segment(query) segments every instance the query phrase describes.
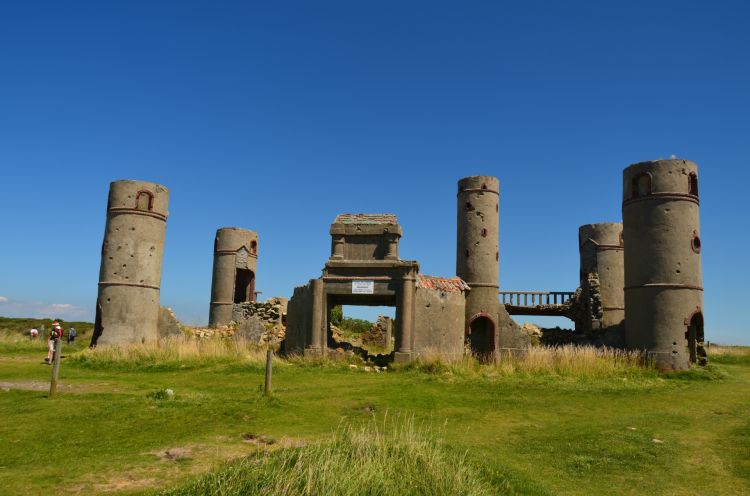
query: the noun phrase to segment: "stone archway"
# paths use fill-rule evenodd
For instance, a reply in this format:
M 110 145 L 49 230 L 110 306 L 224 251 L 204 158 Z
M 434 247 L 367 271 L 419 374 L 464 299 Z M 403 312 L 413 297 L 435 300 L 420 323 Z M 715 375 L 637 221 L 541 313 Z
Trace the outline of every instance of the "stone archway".
M 706 365 L 707 359 L 704 344 L 704 320 L 701 310 L 696 310 L 685 322 L 687 329 L 685 335 L 687 342 L 689 361 L 700 365 Z
M 241 268 L 237 268 L 235 272 L 235 286 L 234 303 L 236 304 L 255 301 L 255 274 L 252 270 Z
M 467 344 L 470 349 L 472 354 L 479 360 L 485 362 L 491 360 L 495 352 L 495 344 L 496 324 L 488 314 L 482 313 L 472 317 L 467 328 Z

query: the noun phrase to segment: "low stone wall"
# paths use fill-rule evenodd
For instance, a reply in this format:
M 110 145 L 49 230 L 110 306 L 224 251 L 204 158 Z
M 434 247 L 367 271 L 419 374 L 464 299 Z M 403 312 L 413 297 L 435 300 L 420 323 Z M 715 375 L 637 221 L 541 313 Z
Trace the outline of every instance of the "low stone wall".
M 280 344 L 285 339 L 286 329 L 287 302 L 285 298 L 274 297 L 262 302 L 250 302 L 233 305 L 233 321 L 230 325 L 213 328 L 191 328 L 189 334 L 202 339 L 218 338 L 223 339 L 244 339 L 260 346 Z
M 288 303 L 287 298 L 273 297 L 263 302 L 247 302 L 233 305 L 232 320 L 239 324 L 250 319 L 255 316 L 264 323 L 276 325 L 280 324 L 285 325 Z

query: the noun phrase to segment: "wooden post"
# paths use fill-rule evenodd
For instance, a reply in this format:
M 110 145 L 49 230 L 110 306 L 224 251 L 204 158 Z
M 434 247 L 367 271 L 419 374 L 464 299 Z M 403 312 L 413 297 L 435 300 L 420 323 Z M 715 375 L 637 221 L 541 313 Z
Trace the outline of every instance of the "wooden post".
M 60 365 L 61 351 L 61 338 L 56 338 L 54 342 L 54 349 L 52 365 L 52 374 L 49 394 L 48 397 L 51 398 L 53 397 L 56 391 Z
M 269 348 L 267 351 L 266 360 L 265 377 L 264 394 L 270 397 L 272 387 L 271 383 L 272 373 L 272 361 L 273 351 Z

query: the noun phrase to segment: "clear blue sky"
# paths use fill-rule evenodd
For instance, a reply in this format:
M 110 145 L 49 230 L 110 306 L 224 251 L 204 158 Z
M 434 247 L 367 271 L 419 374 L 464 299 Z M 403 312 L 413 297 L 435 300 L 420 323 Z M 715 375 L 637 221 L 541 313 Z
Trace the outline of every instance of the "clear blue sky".
M 329 254 L 329 224 L 339 212 L 394 212 L 403 226 L 401 257 L 419 260 L 424 274 L 454 275 L 456 180 L 466 175 L 495 174 L 501 181 L 501 287 L 522 290 L 574 290 L 578 281 L 577 227 L 587 223 L 620 220 L 622 169 L 633 162 L 676 155 L 699 163 L 707 339 L 750 344 L 747 312 L 750 241 L 750 28 L 750 4 L 740 1 L 502 2 L 302 1 L 298 2 L 3 2 L 0 6 L 0 149 L 2 236 L 0 247 L 0 315 L 49 315 L 92 319 L 109 181 L 126 178 L 155 181 L 171 188 L 161 299 L 189 324 L 207 321 L 214 231 L 219 226 L 241 226 L 260 232 L 258 285 L 264 296 L 290 295 L 294 287 L 318 275 Z

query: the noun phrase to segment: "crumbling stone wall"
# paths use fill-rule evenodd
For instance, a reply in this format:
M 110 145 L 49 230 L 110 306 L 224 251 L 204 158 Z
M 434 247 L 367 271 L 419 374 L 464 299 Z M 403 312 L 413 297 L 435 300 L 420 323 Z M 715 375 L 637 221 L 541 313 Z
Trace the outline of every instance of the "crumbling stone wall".
M 295 288 L 292 298 L 288 301 L 285 339 L 283 345 L 283 351 L 287 354 L 303 354 L 306 347 L 309 343 L 309 336 L 308 329 L 312 326 L 313 294 L 312 284 L 309 283 L 303 286 L 299 286 Z
M 164 307 L 160 307 L 157 327 L 159 340 L 160 339 L 184 336 L 179 322 L 171 308 Z
M 580 279 L 581 294 L 577 301 L 580 308 L 576 313 L 576 331 L 587 333 L 603 331 L 622 326 L 624 315 L 624 249 L 622 241 L 622 224 L 610 222 L 584 225 L 579 227 Z
M 284 340 L 286 332 L 286 321 L 288 302 L 286 298 L 273 297 L 263 302 L 246 302 L 233 305 L 232 319 L 235 329 L 234 337 L 242 338 L 252 342 L 256 342 L 260 345 L 269 344 L 278 344 Z
M 415 297 L 415 319 L 413 343 L 413 349 L 416 356 L 427 353 L 437 353 L 448 358 L 456 358 L 461 356 L 464 352 L 466 290 L 468 286 L 458 278 L 440 278 L 423 275 L 419 275 Z
M 263 302 L 246 302 L 233 305 L 232 321 L 240 323 L 254 317 L 265 323 L 276 325 L 283 324 L 287 313 L 288 299 L 279 297 L 273 297 Z
M 364 346 L 374 346 L 384 348 L 389 348 L 392 343 L 392 328 L 393 320 L 389 317 L 380 315 L 372 326 L 362 337 L 362 342 Z

